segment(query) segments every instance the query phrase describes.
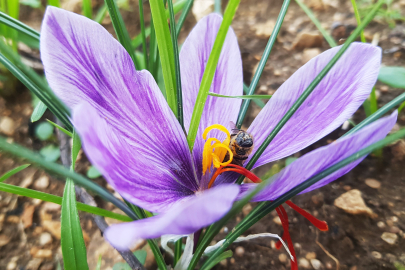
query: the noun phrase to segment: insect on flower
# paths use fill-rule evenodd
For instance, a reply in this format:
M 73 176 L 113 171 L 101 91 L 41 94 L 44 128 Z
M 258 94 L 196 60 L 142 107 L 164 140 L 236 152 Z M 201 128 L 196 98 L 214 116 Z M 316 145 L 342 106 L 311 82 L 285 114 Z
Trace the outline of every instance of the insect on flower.
M 228 212 L 234 202 L 255 187 L 256 183 L 239 185 L 234 184 L 240 173 L 250 174 L 231 162 L 240 156 L 246 157 L 250 152 L 254 153 L 275 126 L 309 84 L 337 52 L 340 48 L 333 48 L 314 58 L 294 73 L 276 92 L 246 131 L 231 137 L 229 121 L 236 121 L 241 101 L 234 99 L 222 99 L 210 96 L 205 105 L 193 151 L 190 153 L 184 132 L 168 105 L 152 76 L 148 71 L 136 71 L 131 58 L 122 46 L 100 25 L 82 16 L 48 6 L 42 26 L 40 46 L 46 77 L 52 89 L 73 111 L 72 121 L 82 140 L 84 150 L 90 160 L 100 171 L 106 179 L 126 200 L 145 209 L 159 214 L 150 218 L 111 226 L 105 233 L 105 237 L 118 249 L 129 248 L 138 238 L 155 238 L 165 234 L 190 234 L 218 220 Z M 257 161 L 255 167 L 289 156 L 319 140 L 337 128 L 353 114 L 368 96 L 377 78 L 381 57 L 381 49 L 368 44 L 353 43 L 278 134 Z M 387 135 L 396 121 L 397 116 L 395 112 L 391 116 L 378 120 L 354 134 L 342 138 L 329 145 L 315 150 L 303 156 L 274 176 L 273 182 L 254 197 L 254 201 L 273 200 L 319 172 Z M 211 14 L 204 18 L 196 25 L 183 45 L 180 56 L 185 128 L 188 133 L 192 113 L 205 67 L 222 19 L 219 15 Z M 230 29 L 227 35 L 210 91 L 224 95 L 242 95 L 243 82 L 241 57 L 235 33 Z M 349 171 L 360 162 L 362 158 L 330 175 L 309 188 L 305 192 L 318 188 L 336 179 Z M 255 141 L 253 147 L 239 154 L 234 146 L 252 147 L 247 134 L 251 134 Z

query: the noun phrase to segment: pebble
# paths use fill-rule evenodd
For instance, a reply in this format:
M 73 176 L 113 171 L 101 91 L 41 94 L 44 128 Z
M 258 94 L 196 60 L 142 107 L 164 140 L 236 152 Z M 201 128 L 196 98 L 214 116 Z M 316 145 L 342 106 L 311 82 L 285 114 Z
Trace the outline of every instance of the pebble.
M 243 216 L 247 216 L 252 210 L 253 209 L 250 203 L 246 204 L 242 209 L 242 213 L 245 215 Z
M 244 255 L 245 251 L 243 247 L 240 246 L 235 249 L 235 254 L 240 257 L 242 257 Z
M 0 237 L 0 247 L 7 245 L 10 241 L 11 240 L 10 237 L 4 234 L 1 234 Z
M 345 193 L 340 196 L 334 201 L 334 205 L 348 213 L 356 215 L 357 214 L 366 214 L 372 217 L 376 216 L 375 215 L 371 209 L 365 205 L 365 203 L 362 197 L 361 198 L 361 193 L 358 189 L 354 189 Z
M 397 257 L 395 255 L 388 253 L 384 256 L 388 259 L 387 260 L 394 264 L 397 260 Z
M 311 260 L 312 259 L 316 259 L 316 253 L 314 252 L 308 252 L 305 257 L 307 258 L 305 259 Z
M 298 261 L 299 268 L 300 267 L 301 267 L 305 269 L 309 269 L 310 268 L 310 264 L 308 260 L 304 258 L 300 258 Z
M 374 258 L 379 259 L 383 258 L 382 257 L 381 253 L 380 253 L 376 251 L 372 251 L 371 254 Z
M 377 221 L 377 226 L 381 229 L 385 228 L 385 223 L 383 221 L 379 221 L 378 223 Z
M 256 23 L 253 27 L 255 30 L 257 36 L 265 38 L 269 38 L 274 28 L 275 24 L 275 20 L 271 19 L 263 23 Z
M 394 233 L 395 234 L 400 232 L 400 230 L 397 226 L 393 226 L 389 228 L 389 232 L 392 233 Z
M 310 261 L 313 268 L 316 270 L 320 269 L 322 264 L 321 263 L 319 260 L 315 259 L 311 259 Z
M 378 180 L 370 178 L 368 178 L 365 180 L 365 184 L 370 187 L 375 189 L 379 189 L 381 187 L 381 183 Z
M 47 233 L 48 232 L 45 232 L 41 233 L 41 234 L 39 238 L 39 244 L 42 246 L 49 244 L 52 242 L 52 238 L 51 234 Z
M 52 258 L 52 250 L 48 249 L 39 249 L 36 247 L 32 247 L 34 248 L 31 248 L 30 252 L 33 257 L 33 258 L 37 258 L 50 259 Z
M 332 263 L 330 262 L 326 262 L 325 266 L 327 270 L 328 269 L 332 269 L 333 267 Z
M 286 263 L 288 260 L 288 258 L 286 254 L 282 253 L 278 256 L 280 262 L 282 263 Z
M 303 49 L 308 48 L 321 47 L 323 43 L 323 36 L 318 33 L 312 33 L 305 32 L 298 34 L 294 41 L 292 45 L 292 49 Z
M 12 136 L 14 133 L 15 129 L 15 125 L 14 120 L 9 117 L 5 116 L 1 118 L 0 123 L 0 132 L 4 133 L 5 135 Z
M 345 191 L 348 191 L 352 189 L 351 186 L 347 185 L 344 185 L 343 188 Z
M 28 188 L 33 182 L 33 174 L 31 174 L 25 178 L 24 179 L 20 184 L 19 186 L 24 188 Z
M 394 222 L 394 223 L 399 221 L 398 217 L 397 216 L 393 216 L 389 219 L 393 222 Z
M 382 239 L 386 242 L 391 245 L 394 245 L 396 242 L 398 238 L 398 236 L 396 234 L 388 232 L 384 232 L 381 236 Z
M 302 60 L 303 64 L 307 63 L 308 61 L 317 56 L 321 53 L 321 50 L 318 48 L 305 48 L 302 55 Z
M 353 266 L 349 269 L 352 270 L 357 270 L 357 266 Z
M 41 266 L 39 270 L 54 270 L 54 266 L 53 263 L 49 262 L 51 263 L 47 263 Z
M 16 269 L 17 265 L 18 264 L 14 261 L 10 261 L 7 265 L 7 269 L 6 267 L 7 270 L 12 270 Z
M 48 187 L 49 185 L 49 180 L 48 176 L 44 175 L 42 176 L 35 181 L 34 186 L 37 189 L 44 189 Z
M 276 223 L 276 224 L 281 226 L 282 224 L 281 220 L 278 216 L 274 218 L 273 217 L 273 222 Z
M 220 265 L 225 266 L 223 267 L 227 267 L 227 259 L 222 260 L 220 261 Z
M 55 238 L 60 239 L 61 237 L 61 223 L 58 221 L 57 221 L 46 220 L 42 222 L 43 228 L 52 234 Z
M 35 210 L 35 206 L 33 205 L 29 205 L 24 208 L 24 211 L 21 216 L 21 220 L 23 224 L 24 228 L 25 229 L 31 227 L 33 222 L 33 215 Z
M 389 91 L 389 87 L 385 85 L 384 85 L 380 87 L 380 91 L 384 93 L 388 92 Z
M 35 258 L 31 260 L 30 260 L 27 265 L 25 269 L 28 270 L 38 270 L 43 260 L 44 259 L 39 258 Z

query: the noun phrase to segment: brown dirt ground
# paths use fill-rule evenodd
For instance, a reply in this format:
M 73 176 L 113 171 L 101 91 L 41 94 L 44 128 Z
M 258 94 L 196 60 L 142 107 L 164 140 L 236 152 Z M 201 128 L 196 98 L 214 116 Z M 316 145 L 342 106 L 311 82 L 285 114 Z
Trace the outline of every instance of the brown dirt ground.
M 339 261 L 340 269 L 360 270 L 365 269 L 396 269 L 393 263 L 398 262 L 405 264 L 405 202 L 403 198 L 405 191 L 405 169 L 403 165 L 405 153 L 403 145 L 399 142 L 384 149 L 382 158 L 369 156 L 362 163 L 349 173 L 335 182 L 318 190 L 295 197 L 293 201 L 319 218 L 328 222 L 330 230 L 326 232 L 319 232 L 304 218 L 286 207 L 290 220 L 290 230 L 292 239 L 295 245 L 298 258 L 304 258 L 312 253 L 322 264 L 320 269 L 338 269 L 335 261 Z M 60 209 L 47 210 L 51 216 L 44 214 L 44 210 L 48 205 L 35 200 L 0 192 L 0 236 L 5 235 L 11 240 L 8 244 L 0 247 L 0 269 L 6 269 L 10 262 L 15 261 L 15 269 L 25 269 L 32 256 L 33 248 L 39 247 L 39 235 L 45 230 L 43 225 L 44 219 L 59 221 Z M 259 84 L 257 94 L 272 94 L 297 69 L 304 64 L 307 51 L 290 49 L 295 39 L 300 33 L 317 32 L 315 27 L 305 14 L 295 3 L 291 3 L 279 36 Z M 249 83 L 268 39 L 256 33 L 262 23 L 274 23 L 283 1 L 242 0 L 233 24 L 238 37 L 243 59 L 245 83 Z M 233 257 L 222 262 L 214 269 L 289 269 L 289 262 L 283 264 L 278 257 L 286 251 L 274 249 L 274 239 L 259 239 L 243 243 L 234 244 L 230 247 L 234 252 Z M 0 98 L 0 117 L 8 116 L 13 119 L 17 127 L 13 135 L 9 136 L 10 140 L 38 151 L 44 144 L 33 136 L 34 125 L 30 124 L 29 119 L 32 111 L 31 96 L 22 86 L 15 96 L 7 99 Z M 331 29 L 333 24 L 338 22 L 349 27 L 356 24 L 349 1 L 337 0 L 331 1 L 312 0 L 305 2 L 317 10 L 315 14 L 327 30 Z M 376 215 L 372 218 L 365 215 L 351 215 L 335 207 L 334 200 L 350 189 L 359 189 L 366 203 Z M 393 36 L 404 25 L 399 23 L 396 29 L 391 29 L 384 23 L 372 22 L 365 32 L 370 41 L 375 33 L 380 33 L 380 46 L 385 50 L 398 46 L 398 39 L 405 40 L 405 34 Z M 81 219 L 86 236 L 86 242 L 89 248 L 88 255 L 93 262 L 104 245 L 97 246 L 100 236 L 88 213 L 80 213 Z M 61 260 L 60 241 L 52 235 L 53 241 L 41 248 L 52 250 L 52 255 L 41 260 L 40 269 L 55 269 Z M 282 227 L 273 222 L 276 213 L 272 213 L 248 230 L 246 234 L 266 232 L 282 234 Z M 136 4 L 130 1 L 131 10 L 122 12 L 132 37 L 140 31 Z M 8 179 L 7 183 L 19 185 L 26 179 L 31 177 L 34 181 L 44 174 L 40 169 L 29 168 Z M 23 8 L 21 15 L 22 20 L 39 29 L 42 11 Z M 385 88 L 378 82 L 379 107 L 401 93 L 399 89 Z M 404 66 L 404 52 L 400 50 L 394 53 L 384 53 L 383 64 Z M 0 155 L 0 174 L 24 163 Z M 300 152 L 296 157 L 315 148 L 326 144 L 342 135 L 344 131 L 338 130 L 316 144 Z M 51 177 L 49 186 L 43 191 L 62 196 L 64 184 Z M 35 208 L 31 226 L 24 229 L 21 220 L 30 204 Z M 392 246 L 381 239 L 382 232 L 394 232 L 399 238 Z M 110 269 L 119 258 L 103 253 L 103 269 Z M 249 124 L 260 110 L 253 102 L 244 126 Z M 381 182 L 380 189 L 372 189 L 363 182 L 368 178 L 372 178 Z M 195 19 L 190 15 L 187 21 L 181 39 L 185 37 L 195 23 Z M 85 174 L 89 164 L 83 155 L 79 164 L 78 171 Z M 364 112 L 361 108 L 353 117 L 357 123 L 364 118 Z M 230 229 L 245 215 L 241 213 L 237 218 L 226 226 Z M 97 200 L 99 205 L 110 210 L 114 209 L 110 204 Z M 103 24 L 109 31 L 113 32 L 111 24 L 107 18 Z M 316 45 L 322 51 L 329 48 L 327 42 Z M 241 246 L 244 251 L 243 255 L 237 256 L 234 250 Z M 405 125 L 405 114 L 401 113 L 399 125 Z M 257 171 L 259 175 L 267 171 L 271 165 Z M 102 1 L 94 1 L 96 11 Z M 226 234 L 221 233 L 215 240 L 221 240 Z M 99 184 L 106 185 L 101 178 L 96 180 Z M 340 33 L 339 38 L 344 38 L 347 33 Z M 80 8 L 76 5 L 73 9 L 79 12 Z M 44 118 L 53 117 L 48 113 Z M 149 269 L 157 269 L 152 265 Z M 147 7 L 145 13 L 149 12 Z

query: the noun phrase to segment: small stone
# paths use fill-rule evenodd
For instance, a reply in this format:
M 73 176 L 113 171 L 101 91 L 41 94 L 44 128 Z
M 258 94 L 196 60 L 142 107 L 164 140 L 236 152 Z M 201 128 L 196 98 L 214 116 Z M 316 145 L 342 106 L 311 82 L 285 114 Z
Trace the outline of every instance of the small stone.
M 37 189 L 44 189 L 48 187 L 49 185 L 49 180 L 48 176 L 44 175 L 42 176 L 35 181 L 34 186 Z
M 14 261 L 10 261 L 7 265 L 7 269 L 6 267 L 7 270 L 12 270 L 16 269 L 17 265 L 18 264 Z
M 349 269 L 352 270 L 357 270 L 357 266 L 353 266 Z
M 15 129 L 15 125 L 14 120 L 9 117 L 5 116 L 1 118 L 0 123 L 0 132 L 4 133 L 5 135 L 12 136 L 14 133 Z
M 33 247 L 30 252 L 31 254 L 34 258 L 51 259 L 52 257 L 52 250 L 48 249 L 39 249 L 35 248 L 35 251 Z
M 357 189 L 353 189 L 343 194 L 334 201 L 334 205 L 348 213 L 356 215 L 357 214 L 366 214 L 372 217 L 376 216 L 375 215 L 371 209 L 365 205 L 365 203 L 361 196 L 361 192 Z
M 48 232 L 45 232 L 41 233 L 41 234 L 39 238 L 39 244 L 42 246 L 49 244 L 52 242 L 52 238 L 51 234 L 47 233 Z
M 282 73 L 279 69 L 275 69 L 274 71 L 274 75 L 277 76 L 277 77 L 282 75 Z
M 28 188 L 33 182 L 33 175 L 35 174 L 31 174 L 26 177 L 24 179 L 20 184 L 19 186 L 24 188 Z
M 276 242 L 273 240 L 270 241 L 270 246 L 272 249 L 276 249 Z
M 317 56 L 320 54 L 321 54 L 321 50 L 318 48 L 305 48 L 302 55 L 302 60 L 303 64 L 307 63 L 308 61 Z
M 312 196 L 311 198 L 312 202 L 316 205 L 318 205 L 322 203 L 323 203 L 324 199 L 324 197 L 322 193 L 318 193 L 318 194 Z
M 11 239 L 10 237 L 4 234 L 1 234 L 0 237 L 0 247 L 7 245 L 10 241 Z
M 383 221 L 379 221 L 378 223 L 377 221 L 377 226 L 381 229 L 385 228 L 385 223 Z
M 325 266 L 327 270 L 328 269 L 332 269 L 333 267 L 332 263 L 330 262 L 326 262 Z
M 61 223 L 58 221 L 57 221 L 46 220 L 42 222 L 43 228 L 52 234 L 55 238 L 60 239 L 61 237 Z
M 265 38 L 269 38 L 273 30 L 275 25 L 275 21 L 270 19 L 264 23 L 256 23 L 253 27 L 255 30 L 257 36 Z
M 278 256 L 280 262 L 282 263 L 286 263 L 288 260 L 288 258 L 286 254 L 282 253 Z
M 7 222 L 11 223 L 15 223 L 16 224 L 20 222 L 20 218 L 17 216 L 12 215 L 7 217 Z
M 42 262 L 44 260 L 40 258 L 36 258 L 31 260 L 30 260 L 27 265 L 25 269 L 28 270 L 38 270 L 38 269 Z
M 54 270 L 55 268 L 54 269 L 54 264 L 50 262 L 48 263 L 47 263 L 41 266 L 39 270 Z
M 381 236 L 382 239 L 386 242 L 391 245 L 394 245 L 396 242 L 398 238 L 398 236 L 396 234 L 388 232 L 384 232 Z
M 298 50 L 308 48 L 321 47 L 323 43 L 323 36 L 318 33 L 308 33 L 304 32 L 299 34 L 298 35 L 295 39 L 292 46 L 292 49 L 296 49 Z
M 235 254 L 240 257 L 244 257 L 243 256 L 245 252 L 244 248 L 241 246 L 237 247 L 235 250 Z
M 225 266 L 223 267 L 227 267 L 227 259 L 222 260 L 220 261 L 220 265 Z
M 399 220 L 397 216 L 392 216 L 390 219 L 391 221 L 395 223 L 399 221 Z
M 35 206 L 33 205 L 29 205 L 24 208 L 24 212 L 22 213 L 21 218 L 24 228 L 25 229 L 31 227 L 33 222 L 33 215 L 35 210 Z
M 305 259 L 312 260 L 310 259 L 315 259 L 316 257 L 316 253 L 314 252 L 308 252 L 305 257 L 307 258 Z
M 378 180 L 370 178 L 368 178 L 365 180 L 365 184 L 370 187 L 375 189 L 379 189 L 381 187 L 381 183 Z
M 276 224 L 281 226 L 282 224 L 281 220 L 278 216 L 274 218 L 273 217 L 273 222 L 276 223 Z
M 380 253 L 376 251 L 372 251 L 371 254 L 374 258 L 379 259 L 383 258 L 382 257 L 381 253 Z
M 322 264 L 321 263 L 319 260 L 315 259 L 311 259 L 310 261 L 313 268 L 316 270 L 320 269 Z
M 388 92 L 389 91 L 389 87 L 386 85 L 384 85 L 380 87 L 380 91 L 384 93 Z
M 387 260 L 391 262 L 391 263 L 395 263 L 397 261 L 397 257 L 395 255 L 388 253 L 384 256 L 388 259 Z
M 351 186 L 347 185 L 344 185 L 343 188 L 346 192 L 347 191 L 351 190 Z
M 210 13 L 214 11 L 214 0 L 199 0 L 195 1 L 192 8 L 192 12 L 196 20 L 197 21 L 198 21 Z
M 299 268 L 300 267 L 301 267 L 305 269 L 309 269 L 311 267 L 309 262 L 308 260 L 304 258 L 300 258 L 298 261 Z
M 230 261 L 231 264 L 234 264 L 235 263 L 235 259 L 233 258 L 231 258 Z
M 392 233 L 396 234 L 400 232 L 400 229 L 396 226 L 392 226 L 389 228 L 389 232 Z
M 245 215 L 243 216 L 247 216 L 252 210 L 253 209 L 250 203 L 246 204 L 242 209 L 242 213 Z
M 391 227 L 394 226 L 394 222 L 390 219 L 387 219 L 386 222 L 387 226 Z

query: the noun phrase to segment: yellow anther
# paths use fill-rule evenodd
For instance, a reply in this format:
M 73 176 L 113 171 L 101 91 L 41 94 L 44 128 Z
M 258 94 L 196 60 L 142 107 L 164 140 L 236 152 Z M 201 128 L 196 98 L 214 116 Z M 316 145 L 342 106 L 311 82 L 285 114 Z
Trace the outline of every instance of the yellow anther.
M 223 126 L 218 124 L 214 124 L 206 128 L 203 134 L 203 139 L 206 140 L 208 132 L 214 129 L 217 129 L 227 134 L 227 138 L 221 143 L 217 138 L 209 138 L 204 145 L 203 154 L 203 175 L 208 169 L 210 172 L 211 165 L 212 163 L 216 169 L 221 166 L 225 166 L 232 162 L 233 154 L 229 147 L 230 139 L 230 134 L 228 130 Z M 223 161 L 228 151 L 230 159 L 226 162 Z M 213 141 L 215 145 L 211 145 Z

